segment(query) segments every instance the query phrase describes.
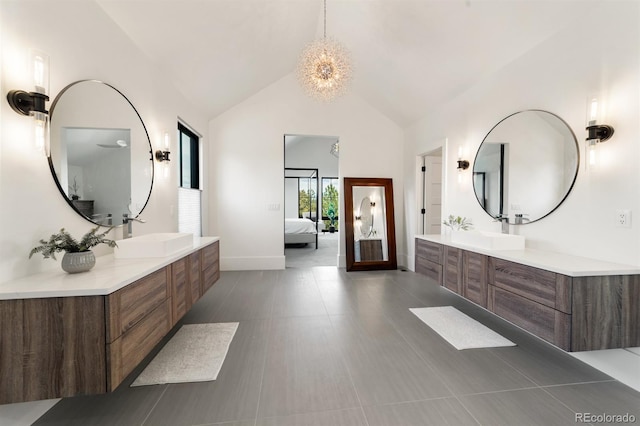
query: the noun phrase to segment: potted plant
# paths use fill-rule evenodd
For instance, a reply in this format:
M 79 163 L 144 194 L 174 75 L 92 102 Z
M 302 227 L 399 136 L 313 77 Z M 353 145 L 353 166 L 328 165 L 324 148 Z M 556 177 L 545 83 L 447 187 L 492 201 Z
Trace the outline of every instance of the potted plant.
M 447 220 L 443 221 L 444 225 L 456 231 L 463 230 L 469 230 L 473 225 L 471 220 L 464 217 L 459 216 L 449 215 Z
M 69 273 L 75 273 L 89 271 L 95 264 L 95 254 L 89 249 L 100 244 L 106 244 L 110 247 L 117 246 L 116 241 L 105 238 L 106 235 L 113 227 L 108 228 L 104 233 L 96 233 L 101 226 L 96 226 L 83 236 L 80 241 L 76 240 L 63 228 L 58 233 L 51 235 L 48 241 L 41 239 L 39 246 L 35 247 L 30 251 L 29 258 L 38 253 L 42 253 L 43 257 L 55 259 L 55 253 L 65 251 L 61 264 L 62 269 Z
M 73 200 L 77 200 L 80 198 L 78 194 L 79 186 L 76 178 L 74 175 L 73 184 L 68 186 L 71 193 L 71 199 Z
M 329 218 L 330 222 L 329 232 L 333 233 L 335 232 L 335 228 L 336 212 L 335 205 L 332 203 L 330 203 L 327 209 L 327 217 Z

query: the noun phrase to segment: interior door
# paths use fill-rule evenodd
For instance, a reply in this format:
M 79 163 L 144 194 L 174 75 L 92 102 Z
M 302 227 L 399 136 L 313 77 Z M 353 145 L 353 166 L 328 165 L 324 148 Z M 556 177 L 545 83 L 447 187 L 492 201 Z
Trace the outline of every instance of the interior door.
M 422 234 L 441 234 L 442 213 L 441 215 L 442 206 L 442 156 L 436 154 L 423 156 L 423 163 L 424 168 L 423 177 L 423 204 L 421 212 L 423 220 L 422 229 Z

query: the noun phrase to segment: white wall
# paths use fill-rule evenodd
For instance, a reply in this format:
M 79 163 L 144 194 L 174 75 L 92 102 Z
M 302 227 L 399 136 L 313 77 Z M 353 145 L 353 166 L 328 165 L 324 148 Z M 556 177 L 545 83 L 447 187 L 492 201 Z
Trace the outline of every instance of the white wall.
M 471 183 L 472 164 L 463 182 L 458 185 L 455 164 L 458 146 L 464 146 L 471 162 L 481 142 L 493 125 L 511 113 L 526 109 L 544 109 L 561 116 L 575 132 L 581 151 L 581 164 L 575 186 L 563 204 L 553 213 L 540 221 L 522 226 L 512 227 L 512 231 L 525 236 L 530 247 L 630 264 L 640 264 L 640 172 L 638 167 L 640 131 L 640 49 L 640 2 L 594 2 L 593 16 L 575 23 L 496 73 L 486 77 L 470 90 L 436 109 L 406 130 L 405 182 L 407 237 L 411 268 L 413 264 L 415 225 L 415 156 L 436 148 L 439 140 L 447 139 L 443 161 L 446 168 L 446 194 L 442 213 L 472 217 L 476 229 L 499 231 L 500 227 L 480 207 L 474 196 Z M 584 147 L 587 98 L 597 93 L 608 106 L 608 123 L 615 128 L 615 136 L 600 147 L 605 158 L 597 172 L 586 172 L 584 166 Z M 633 210 L 633 225 L 630 229 L 614 227 L 614 211 L 623 208 Z
M 2 69 L 0 76 L 0 87 L 3 98 L 8 91 L 14 89 L 31 90 L 27 62 L 29 48 L 36 48 L 50 55 L 50 96 L 52 101 L 60 90 L 71 82 L 84 79 L 97 79 L 112 84 L 126 95 L 139 112 L 147 128 L 154 148 L 161 147 L 161 134 L 166 130 L 174 136 L 178 115 L 204 135 L 206 148 L 207 119 L 178 93 L 152 62 L 146 58 L 102 10 L 92 2 L 64 1 L 45 1 L 11 2 L 1 1 L 0 6 L 0 26 Z M 0 282 L 35 273 L 44 269 L 59 268 L 56 262 L 38 257 L 28 260 L 28 253 L 39 241 L 64 227 L 74 235 L 80 236 L 94 226 L 74 212 L 60 194 L 51 175 L 45 156 L 33 149 L 30 137 L 31 120 L 13 112 L 5 100 L 0 103 L 0 256 Z M 165 180 L 160 176 L 155 179 L 150 200 L 140 217 L 146 220 L 146 224 L 133 224 L 134 235 L 156 232 L 177 231 L 177 185 L 176 162 L 171 162 L 172 172 L 170 179 Z M 98 255 L 111 252 L 105 245 L 96 250 Z M 170 150 L 177 153 L 175 137 Z M 119 229 L 116 238 L 122 238 Z
M 210 122 L 210 137 L 216 147 L 208 159 L 213 171 L 209 181 L 216 196 L 210 203 L 211 216 L 209 224 L 211 232 L 221 236 L 221 270 L 260 269 L 284 269 L 284 249 L 283 210 L 268 210 L 270 204 L 284 205 L 284 161 L 283 134 L 334 135 L 340 139 L 339 177 L 391 177 L 394 182 L 397 236 L 403 231 L 402 210 L 403 201 L 402 192 L 402 131 L 398 126 L 352 93 L 329 104 L 320 103 L 309 98 L 302 92 L 294 76 L 290 74 Z M 343 267 L 345 263 L 344 235 L 340 235 L 339 261 Z M 399 264 L 404 261 L 403 239 L 399 237 Z

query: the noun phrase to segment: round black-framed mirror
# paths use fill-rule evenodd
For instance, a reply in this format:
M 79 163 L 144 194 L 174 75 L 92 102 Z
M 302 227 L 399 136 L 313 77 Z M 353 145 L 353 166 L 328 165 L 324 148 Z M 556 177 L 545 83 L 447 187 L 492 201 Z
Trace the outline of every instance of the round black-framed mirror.
M 572 130 L 562 118 L 548 111 L 532 109 L 517 112 L 506 117 L 496 124 L 485 137 L 477 152 L 473 167 L 473 184 L 475 195 L 482 208 L 493 218 L 507 217 L 510 224 L 521 224 L 532 223 L 545 217 L 558 208 L 567 197 L 572 189 L 578 174 L 580 159 L 578 142 Z
M 51 105 L 50 144 L 48 159 L 53 178 L 61 194 L 72 208 L 84 218 L 98 225 L 119 225 L 123 223 L 123 215 L 136 218 L 144 210 L 150 198 L 153 185 L 154 167 L 151 142 L 145 125 L 139 113 L 127 97 L 112 85 L 98 80 L 80 80 L 67 85 L 57 96 Z

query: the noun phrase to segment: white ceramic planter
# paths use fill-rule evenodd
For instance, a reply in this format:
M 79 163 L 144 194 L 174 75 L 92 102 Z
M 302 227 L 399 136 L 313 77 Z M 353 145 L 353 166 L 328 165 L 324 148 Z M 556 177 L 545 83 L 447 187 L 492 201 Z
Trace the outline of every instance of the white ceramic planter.
M 65 252 L 61 262 L 61 266 L 63 270 L 69 273 L 76 273 L 89 271 L 90 269 L 94 267 L 96 261 L 95 256 L 93 252 L 89 250 L 84 252 L 77 252 L 73 253 Z

